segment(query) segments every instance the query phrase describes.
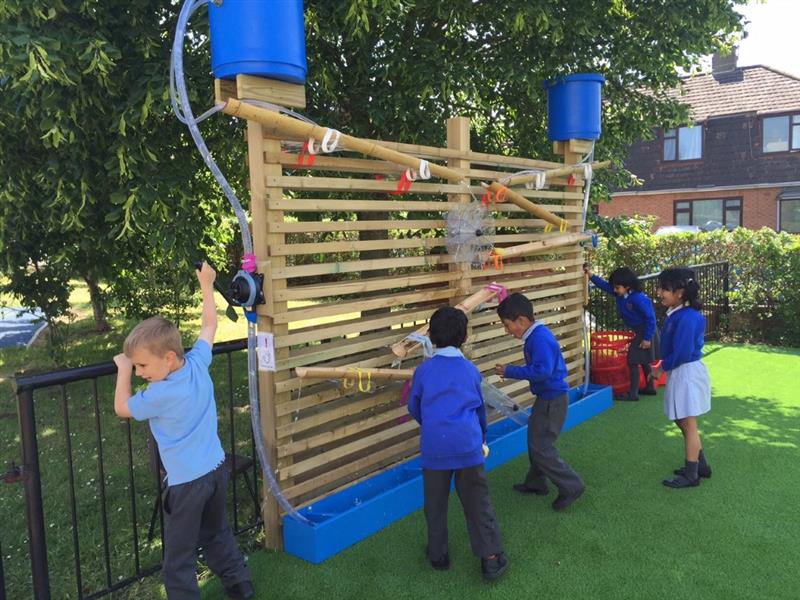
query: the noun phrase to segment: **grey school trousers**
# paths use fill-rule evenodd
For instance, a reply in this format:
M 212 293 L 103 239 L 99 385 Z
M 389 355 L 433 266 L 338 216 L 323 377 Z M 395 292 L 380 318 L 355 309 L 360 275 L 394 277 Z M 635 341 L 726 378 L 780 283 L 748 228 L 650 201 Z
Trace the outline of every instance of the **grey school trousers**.
M 529 459 L 531 465 L 525 480 L 526 487 L 543 490 L 547 489 L 547 478 L 557 487 L 560 494 L 571 496 L 584 489 L 584 483 L 574 470 L 562 459 L 555 447 L 555 443 L 561 432 L 567 415 L 568 399 L 567 393 L 550 400 L 537 399 L 534 410 L 529 418 L 527 438 Z
M 490 502 L 487 481 L 484 466 L 482 464 L 472 467 L 454 470 L 435 470 L 423 469 L 424 501 L 424 509 L 428 530 L 428 557 L 432 560 L 441 560 L 448 551 L 448 503 L 451 480 L 455 475 L 455 488 L 463 508 L 472 551 L 477 557 L 485 558 L 503 551 L 499 528 L 493 508 Z
M 163 579 L 169 600 L 199 600 L 200 594 L 196 576 L 198 546 L 202 548 L 205 562 L 226 588 L 251 578 L 227 519 L 226 508 L 226 496 L 229 477 L 228 469 L 224 462 L 216 469 L 193 481 L 167 487 L 163 497 L 164 520 L 164 550 Z

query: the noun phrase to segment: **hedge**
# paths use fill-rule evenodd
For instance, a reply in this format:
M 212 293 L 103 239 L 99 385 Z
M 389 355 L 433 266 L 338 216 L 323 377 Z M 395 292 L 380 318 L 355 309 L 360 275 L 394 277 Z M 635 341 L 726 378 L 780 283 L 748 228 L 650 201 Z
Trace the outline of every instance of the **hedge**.
M 619 266 L 627 266 L 639 274 L 653 273 L 668 267 L 724 261 L 730 264 L 730 285 L 728 297 L 731 311 L 727 332 L 733 339 L 787 346 L 800 346 L 800 235 L 775 232 L 768 228 L 757 230 L 738 228 L 730 232 L 723 229 L 705 233 L 685 233 L 657 236 L 651 233 L 652 220 L 647 218 L 622 220 L 597 218 L 595 223 L 601 232 L 599 245 L 592 258 L 593 267 L 596 271 L 607 274 Z

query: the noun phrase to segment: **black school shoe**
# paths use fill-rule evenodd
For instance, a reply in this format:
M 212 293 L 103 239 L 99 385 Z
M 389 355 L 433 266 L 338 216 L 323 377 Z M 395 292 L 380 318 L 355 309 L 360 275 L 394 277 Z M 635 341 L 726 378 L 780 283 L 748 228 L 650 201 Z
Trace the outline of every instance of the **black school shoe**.
M 508 560 L 504 552 L 497 553 L 494 558 L 481 558 L 481 571 L 484 578 L 485 579 L 490 581 L 498 579 L 508 568 Z
M 546 486 L 542 488 L 534 487 L 529 487 L 525 482 L 512 485 L 514 490 L 523 494 L 532 494 L 544 496 L 550 492 Z
M 712 471 L 709 465 L 698 465 L 698 474 L 699 478 L 711 478 L 712 475 Z M 685 467 L 673 470 L 675 475 L 686 476 Z
M 645 387 L 644 389 L 640 389 L 639 394 L 642 395 L 654 396 L 657 395 L 657 391 L 655 388 L 649 387 Z
M 557 511 L 561 511 L 566 509 L 573 503 L 583 494 L 585 490 L 585 486 L 572 495 L 559 494 L 552 504 L 552 508 Z
M 624 393 L 619 395 L 614 396 L 614 400 L 621 401 L 639 401 L 638 395 L 636 398 L 632 396 L 628 393 Z
M 441 558 L 434 560 L 429 558 L 428 552 L 428 548 L 426 546 L 425 551 L 425 555 L 429 560 L 432 567 L 436 570 L 443 571 L 448 570 L 450 566 L 450 562 L 449 553 L 445 553 Z
M 236 600 L 247 600 L 255 596 L 255 591 L 253 583 L 248 580 L 239 582 L 229 588 L 225 588 L 226 593 L 229 598 Z
M 697 487 L 699 484 L 699 477 L 694 480 L 687 478 L 685 474 L 681 474 L 672 479 L 668 480 L 663 480 L 662 482 L 665 486 L 676 489 L 692 487 Z

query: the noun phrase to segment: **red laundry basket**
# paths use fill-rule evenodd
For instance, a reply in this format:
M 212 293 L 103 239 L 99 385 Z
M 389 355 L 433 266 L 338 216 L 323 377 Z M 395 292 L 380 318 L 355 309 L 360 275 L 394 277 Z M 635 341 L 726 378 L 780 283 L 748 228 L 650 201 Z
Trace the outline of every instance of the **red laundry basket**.
M 591 358 L 590 381 L 593 383 L 612 386 L 615 396 L 629 391 L 630 387 L 629 373 L 627 363 L 627 352 L 628 346 L 635 336 L 633 332 L 619 331 L 592 332 L 590 349 Z
M 618 331 L 608 331 L 606 332 L 594 332 L 591 336 L 591 358 L 590 381 L 597 384 L 612 386 L 613 392 L 616 396 L 630 392 L 630 382 L 627 361 L 628 346 L 635 336 L 634 332 Z M 662 374 L 660 378 L 654 382 L 656 388 L 666 384 L 666 375 Z M 640 368 L 640 390 L 647 386 L 643 372 Z M 661 366 L 661 361 L 652 363 L 652 367 Z
M 619 331 L 606 331 L 604 332 L 594 332 L 591 336 L 591 361 L 592 369 L 596 368 L 609 368 L 613 366 L 623 366 L 627 368 L 627 352 L 628 346 L 635 336 L 633 332 Z

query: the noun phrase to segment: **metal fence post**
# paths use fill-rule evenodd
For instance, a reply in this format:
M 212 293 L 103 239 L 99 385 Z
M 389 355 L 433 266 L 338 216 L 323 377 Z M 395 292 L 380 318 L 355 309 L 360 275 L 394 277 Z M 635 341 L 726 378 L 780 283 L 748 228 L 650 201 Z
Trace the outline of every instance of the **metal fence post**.
M 17 399 L 19 423 L 21 439 L 23 467 L 23 483 L 25 491 L 27 520 L 34 596 L 35 600 L 50 600 L 50 592 L 44 522 L 37 438 L 32 388 L 27 387 L 20 388 L 15 378 L 14 388 Z
M 0 544 L 0 600 L 6 600 L 5 584 L 5 580 L 3 568 L 2 548 L 2 544 Z
M 729 301 L 730 279 L 730 262 L 723 262 L 723 311 L 726 316 L 726 333 L 730 325 L 728 317 L 730 313 Z

